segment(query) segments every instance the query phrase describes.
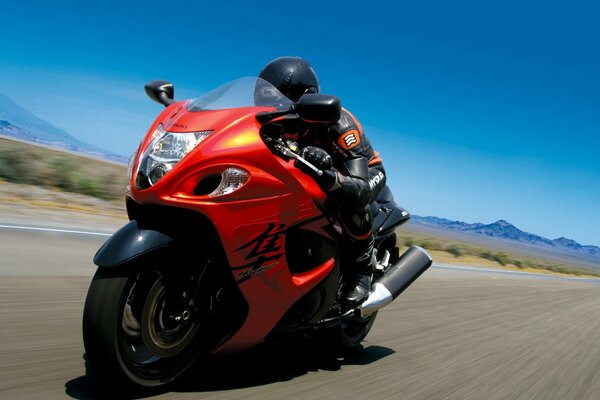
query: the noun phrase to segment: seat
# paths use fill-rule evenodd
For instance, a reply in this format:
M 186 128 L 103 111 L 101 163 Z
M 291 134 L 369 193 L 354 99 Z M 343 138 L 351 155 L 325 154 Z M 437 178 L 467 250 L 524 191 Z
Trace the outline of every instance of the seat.
M 394 200 L 392 192 L 386 184 L 375 201 L 370 205 L 373 218 L 373 234 L 382 234 L 399 226 L 405 223 L 410 219 L 410 215 L 407 210 L 397 206 Z

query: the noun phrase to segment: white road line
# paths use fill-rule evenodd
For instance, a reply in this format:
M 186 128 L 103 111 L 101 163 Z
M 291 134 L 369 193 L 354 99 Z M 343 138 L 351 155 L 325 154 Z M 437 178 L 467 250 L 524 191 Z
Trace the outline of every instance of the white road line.
M 0 225 L 0 228 L 5 229 L 27 230 L 40 231 L 52 232 L 65 233 L 85 235 L 100 236 L 112 236 L 112 234 L 108 233 L 95 232 L 83 231 L 72 230 L 49 228 L 34 227 L 24 226 Z
M 521 271 L 509 270 L 505 270 L 490 268 L 482 268 L 463 266 L 458 266 L 443 264 L 433 264 L 431 268 L 458 270 L 479 272 L 488 273 L 492 273 L 514 275 L 523 275 L 527 276 L 544 278 L 555 279 L 560 279 L 580 281 L 587 282 L 600 282 L 600 278 L 594 278 L 582 277 L 572 276 L 574 277 L 567 276 L 547 274 L 536 273 Z

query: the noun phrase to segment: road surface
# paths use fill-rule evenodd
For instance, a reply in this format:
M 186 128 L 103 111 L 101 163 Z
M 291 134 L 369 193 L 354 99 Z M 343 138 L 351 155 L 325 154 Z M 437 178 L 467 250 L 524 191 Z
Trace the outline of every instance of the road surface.
M 321 354 L 309 346 L 286 346 L 262 350 L 221 360 L 211 366 L 197 365 L 193 376 L 165 393 L 144 396 L 173 399 L 428 399 L 544 399 L 600 399 L 600 285 L 598 280 L 572 280 L 493 271 L 432 267 L 394 303 L 381 311 L 362 351 L 354 359 L 344 360 Z M 106 237 L 77 233 L 0 228 L 0 399 L 87 399 L 106 398 L 106 386 L 86 371 L 81 333 L 81 318 L 86 292 L 94 270 L 91 259 Z

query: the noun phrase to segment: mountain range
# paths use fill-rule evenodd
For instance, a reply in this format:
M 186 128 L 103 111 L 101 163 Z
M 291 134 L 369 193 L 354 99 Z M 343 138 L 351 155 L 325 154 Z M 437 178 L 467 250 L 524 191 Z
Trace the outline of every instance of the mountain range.
M 10 138 L 77 153 L 90 157 L 99 158 L 118 163 L 126 163 L 128 158 L 100 148 L 85 143 L 77 139 L 67 132 L 38 117 L 26 109 L 22 107 L 6 96 L 0 93 L 0 135 Z
M 591 256 L 600 257 L 600 247 L 589 245 L 582 245 L 574 240 L 562 237 L 553 240 L 537 235 L 522 231 L 510 223 L 504 220 L 499 220 L 490 224 L 476 223 L 469 223 L 430 216 L 424 217 L 413 215 L 410 220 L 414 223 L 419 224 L 432 225 L 443 229 L 460 231 L 473 234 L 482 235 L 514 241 L 524 244 L 544 247 L 562 251 L 574 252 Z

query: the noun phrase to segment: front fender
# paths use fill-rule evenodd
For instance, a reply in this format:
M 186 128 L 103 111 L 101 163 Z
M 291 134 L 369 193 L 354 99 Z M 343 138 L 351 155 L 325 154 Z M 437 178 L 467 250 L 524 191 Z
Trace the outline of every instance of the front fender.
M 94 263 L 100 267 L 116 267 L 126 262 L 156 249 L 164 247 L 175 241 L 172 237 L 164 233 L 154 230 L 140 228 L 137 221 L 132 220 L 117 231 L 108 239 L 98 251 L 94 257 Z

